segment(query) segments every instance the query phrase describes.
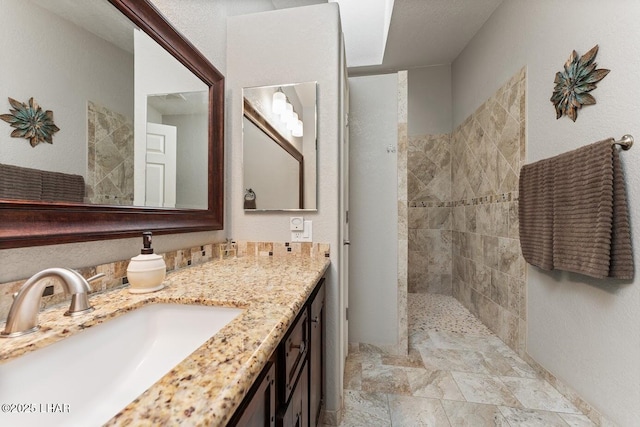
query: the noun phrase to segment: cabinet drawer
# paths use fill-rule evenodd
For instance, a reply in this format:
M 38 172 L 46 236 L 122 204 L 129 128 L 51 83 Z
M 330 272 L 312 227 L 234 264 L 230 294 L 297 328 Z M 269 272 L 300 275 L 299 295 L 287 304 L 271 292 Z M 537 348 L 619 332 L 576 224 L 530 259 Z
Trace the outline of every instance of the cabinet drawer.
M 288 401 L 299 373 L 304 363 L 308 348 L 309 343 L 308 336 L 308 311 L 305 306 L 300 316 L 291 330 L 284 344 L 283 353 L 284 351 L 284 368 L 286 381 L 285 386 L 285 402 Z

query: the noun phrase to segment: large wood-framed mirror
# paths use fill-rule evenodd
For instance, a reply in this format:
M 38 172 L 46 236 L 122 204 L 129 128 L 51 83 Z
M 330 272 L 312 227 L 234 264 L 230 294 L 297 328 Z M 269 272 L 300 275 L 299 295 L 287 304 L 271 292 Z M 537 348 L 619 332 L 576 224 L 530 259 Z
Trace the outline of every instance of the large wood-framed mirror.
M 148 89 L 141 120 L 139 120 L 139 105 L 132 107 L 136 138 L 139 125 L 143 126 L 143 137 L 151 117 L 160 117 L 166 107 L 165 116 L 179 121 L 171 105 L 175 101 L 191 101 L 201 117 L 202 129 L 197 132 L 193 131 L 193 126 L 178 125 L 178 139 L 182 126 L 190 129 L 185 135 L 200 134 L 202 141 L 201 147 L 178 156 L 188 156 L 181 161 L 194 164 L 199 160 L 202 169 L 185 178 L 178 172 L 178 181 L 188 179 L 178 203 L 161 204 L 147 199 L 136 189 L 136 195 L 116 204 L 112 202 L 115 197 L 107 195 L 93 200 L 86 196 L 82 202 L 57 199 L 42 200 L 12 197 L 0 197 L 0 249 L 128 237 L 137 235 L 142 231 L 149 230 L 161 234 L 223 229 L 224 171 L 224 78 L 208 60 L 187 40 L 173 28 L 148 0 L 96 0 L 89 2 L 83 0 L 31 0 L 24 2 L 16 0 L 21 11 L 26 3 L 52 10 L 59 1 L 60 9 L 85 7 L 89 4 L 98 9 L 86 13 L 106 20 L 105 15 L 115 15 L 118 20 L 124 21 L 145 39 L 157 46 L 157 50 L 168 53 L 172 60 L 187 72 L 202 90 L 193 89 Z M 73 62 L 70 69 L 60 70 L 43 63 L 39 71 L 30 73 L 46 79 L 48 72 L 66 74 L 66 79 L 73 82 L 75 73 L 87 72 L 75 68 Z M 134 171 L 133 165 L 122 181 L 138 179 L 154 180 L 156 176 L 145 169 L 144 159 L 142 169 Z M 45 108 L 53 110 L 55 121 L 57 113 L 73 102 L 61 96 L 59 100 L 50 96 Z M 66 130 L 68 140 L 71 126 L 67 124 L 54 138 L 52 146 L 70 158 L 73 150 L 67 148 L 66 155 L 61 134 Z M 87 94 L 84 109 L 89 104 L 88 139 L 88 154 L 92 153 L 90 133 L 94 131 L 90 116 L 94 104 Z M 2 62 L 12 69 L 0 70 L 0 75 L 8 75 L 20 68 L 20 58 Z M 150 68 L 143 82 L 167 73 L 166 69 Z M 0 113 L 6 113 L 10 107 L 6 99 L 11 93 L 0 93 Z M 12 89 L 10 79 L 4 86 L 7 91 L 15 90 L 17 98 L 27 91 Z M 0 132 L 7 135 L 12 131 L 6 123 L 0 122 Z M 13 155 L 0 150 L 0 165 Z M 62 38 L 54 42 L 61 50 L 69 48 Z M 37 91 L 34 84 L 29 95 L 37 99 L 43 91 Z M 144 150 L 140 156 L 136 145 L 136 161 L 147 158 Z M 154 50 L 147 43 L 140 51 L 149 52 Z M 46 153 L 31 146 L 29 153 Z M 0 138 L 4 151 L 11 145 Z M 104 22 L 105 32 L 115 25 Z M 72 25 L 82 17 L 68 18 Z M 93 171 L 89 170 L 84 179 L 89 180 Z M 105 40 L 105 43 L 117 44 L 117 40 Z M 44 164 L 54 163 L 51 156 Z M 135 85 L 136 89 L 141 86 L 139 79 Z M 39 165 L 37 169 L 47 169 Z

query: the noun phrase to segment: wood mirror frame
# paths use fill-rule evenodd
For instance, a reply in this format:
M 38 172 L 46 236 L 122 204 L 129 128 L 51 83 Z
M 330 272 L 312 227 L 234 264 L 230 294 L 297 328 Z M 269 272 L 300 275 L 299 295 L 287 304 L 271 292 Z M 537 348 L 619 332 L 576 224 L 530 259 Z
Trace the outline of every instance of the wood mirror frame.
M 112 4 L 167 51 L 209 86 L 208 171 L 206 182 L 208 186 L 208 202 L 206 210 L 186 210 L 147 208 L 143 207 L 94 205 L 67 203 L 56 203 L 0 199 L 0 249 L 130 237 L 139 235 L 143 231 L 151 231 L 157 234 L 179 233 L 223 229 L 224 206 L 224 76 L 188 41 L 174 29 L 148 0 L 108 0 Z

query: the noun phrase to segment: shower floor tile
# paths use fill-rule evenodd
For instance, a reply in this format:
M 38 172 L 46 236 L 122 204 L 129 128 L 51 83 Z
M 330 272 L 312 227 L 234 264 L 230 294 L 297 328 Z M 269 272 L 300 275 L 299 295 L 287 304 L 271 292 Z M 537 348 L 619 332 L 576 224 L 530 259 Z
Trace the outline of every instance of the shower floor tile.
M 367 344 L 351 345 L 345 367 L 344 390 L 344 416 L 340 427 L 367 426 L 413 427 L 417 426 L 470 427 L 570 426 L 591 427 L 596 426 L 558 392 L 453 297 L 433 294 L 408 294 L 409 341 L 410 349 L 408 357 L 386 354 L 383 349 Z
M 493 336 L 493 334 L 488 328 L 453 297 L 437 294 L 410 293 L 408 299 L 409 334 L 425 331 L 440 331 L 485 336 Z

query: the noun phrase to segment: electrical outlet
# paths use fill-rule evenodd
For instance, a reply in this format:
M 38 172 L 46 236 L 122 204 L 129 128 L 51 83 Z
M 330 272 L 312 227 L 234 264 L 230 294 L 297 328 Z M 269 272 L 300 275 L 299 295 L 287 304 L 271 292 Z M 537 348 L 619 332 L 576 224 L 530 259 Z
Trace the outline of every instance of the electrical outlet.
M 303 228 L 298 231 L 291 231 L 291 242 L 312 242 L 312 221 L 306 219 L 303 223 Z

